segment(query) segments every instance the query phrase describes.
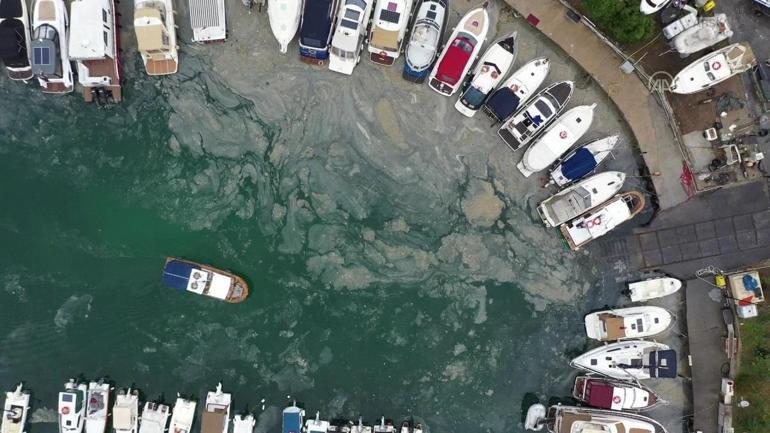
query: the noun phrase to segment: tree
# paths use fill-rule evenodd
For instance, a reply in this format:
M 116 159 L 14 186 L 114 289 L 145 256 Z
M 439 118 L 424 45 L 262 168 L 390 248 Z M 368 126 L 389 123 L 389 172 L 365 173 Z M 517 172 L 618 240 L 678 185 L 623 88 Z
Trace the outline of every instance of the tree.
M 587 14 L 599 27 L 609 32 L 610 36 L 619 43 L 630 44 L 643 41 L 651 37 L 656 32 L 656 25 L 652 16 L 642 14 L 639 9 L 639 0 L 583 0 Z

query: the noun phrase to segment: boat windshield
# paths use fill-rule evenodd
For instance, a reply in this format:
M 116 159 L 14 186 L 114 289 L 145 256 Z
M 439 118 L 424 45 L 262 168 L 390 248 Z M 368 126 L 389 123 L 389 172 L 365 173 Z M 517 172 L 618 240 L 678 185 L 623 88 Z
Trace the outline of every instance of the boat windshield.
M 354 30 L 358 29 L 358 22 L 345 19 L 342 19 L 340 23 L 341 26 L 347 28 Z
M 487 94 L 481 91 L 476 87 L 470 87 L 463 96 L 463 101 L 466 106 L 470 108 L 475 109 L 479 108 L 483 103 L 486 98 Z
M 383 9 L 381 12 L 379 19 L 383 21 L 389 22 L 391 23 L 398 24 L 400 16 L 400 13 L 391 10 Z

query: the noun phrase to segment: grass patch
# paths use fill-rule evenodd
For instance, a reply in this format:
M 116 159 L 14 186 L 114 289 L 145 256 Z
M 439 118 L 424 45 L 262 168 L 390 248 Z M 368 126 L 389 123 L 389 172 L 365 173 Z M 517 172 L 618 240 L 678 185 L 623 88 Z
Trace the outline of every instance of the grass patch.
M 740 319 L 742 344 L 740 372 L 736 380 L 736 398 L 734 410 L 734 428 L 736 433 L 763 433 L 770 432 L 770 309 L 764 302 L 759 309 L 759 316 L 751 319 Z M 737 407 L 737 402 L 744 398 L 751 404 L 746 408 Z
M 651 15 L 645 15 L 641 13 L 639 0 L 583 0 L 586 12 L 593 22 L 605 31 L 616 41 L 622 44 L 632 44 L 642 42 L 651 38 L 658 29 L 654 19 Z

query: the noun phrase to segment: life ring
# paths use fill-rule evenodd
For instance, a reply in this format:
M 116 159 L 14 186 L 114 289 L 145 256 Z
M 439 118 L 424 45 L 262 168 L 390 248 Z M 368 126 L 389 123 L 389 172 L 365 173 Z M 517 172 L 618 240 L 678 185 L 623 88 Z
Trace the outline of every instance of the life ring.
M 562 139 L 566 139 L 567 135 L 567 131 L 563 130 L 559 133 L 559 137 Z
M 64 415 L 68 415 L 70 411 L 69 407 L 66 406 L 61 409 L 61 414 Z
M 712 71 L 713 70 L 719 70 L 721 67 L 722 66 L 720 62 L 718 61 L 716 61 L 711 64 Z
M 199 279 L 201 276 L 202 275 L 198 272 L 194 272 L 193 274 L 193 278 L 195 279 Z
M 499 74 L 495 71 L 494 70 L 491 74 L 491 76 L 494 80 L 495 79 L 497 78 Z
M 619 396 L 614 396 L 612 401 L 614 402 L 612 403 L 619 404 L 621 401 L 621 397 Z

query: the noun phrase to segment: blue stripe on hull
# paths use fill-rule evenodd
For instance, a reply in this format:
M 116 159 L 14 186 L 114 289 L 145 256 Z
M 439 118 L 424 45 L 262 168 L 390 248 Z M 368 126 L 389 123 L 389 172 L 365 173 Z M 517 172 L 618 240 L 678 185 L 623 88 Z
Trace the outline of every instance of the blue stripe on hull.
M 328 60 L 329 56 L 329 51 L 325 49 L 323 50 L 300 47 L 299 50 L 300 56 L 313 59 L 322 60 Z
M 411 77 L 415 79 L 419 79 L 423 80 L 428 77 L 429 73 L 429 68 L 422 71 L 417 71 L 409 66 L 408 62 L 405 62 L 403 70 L 403 74 L 406 76 Z

